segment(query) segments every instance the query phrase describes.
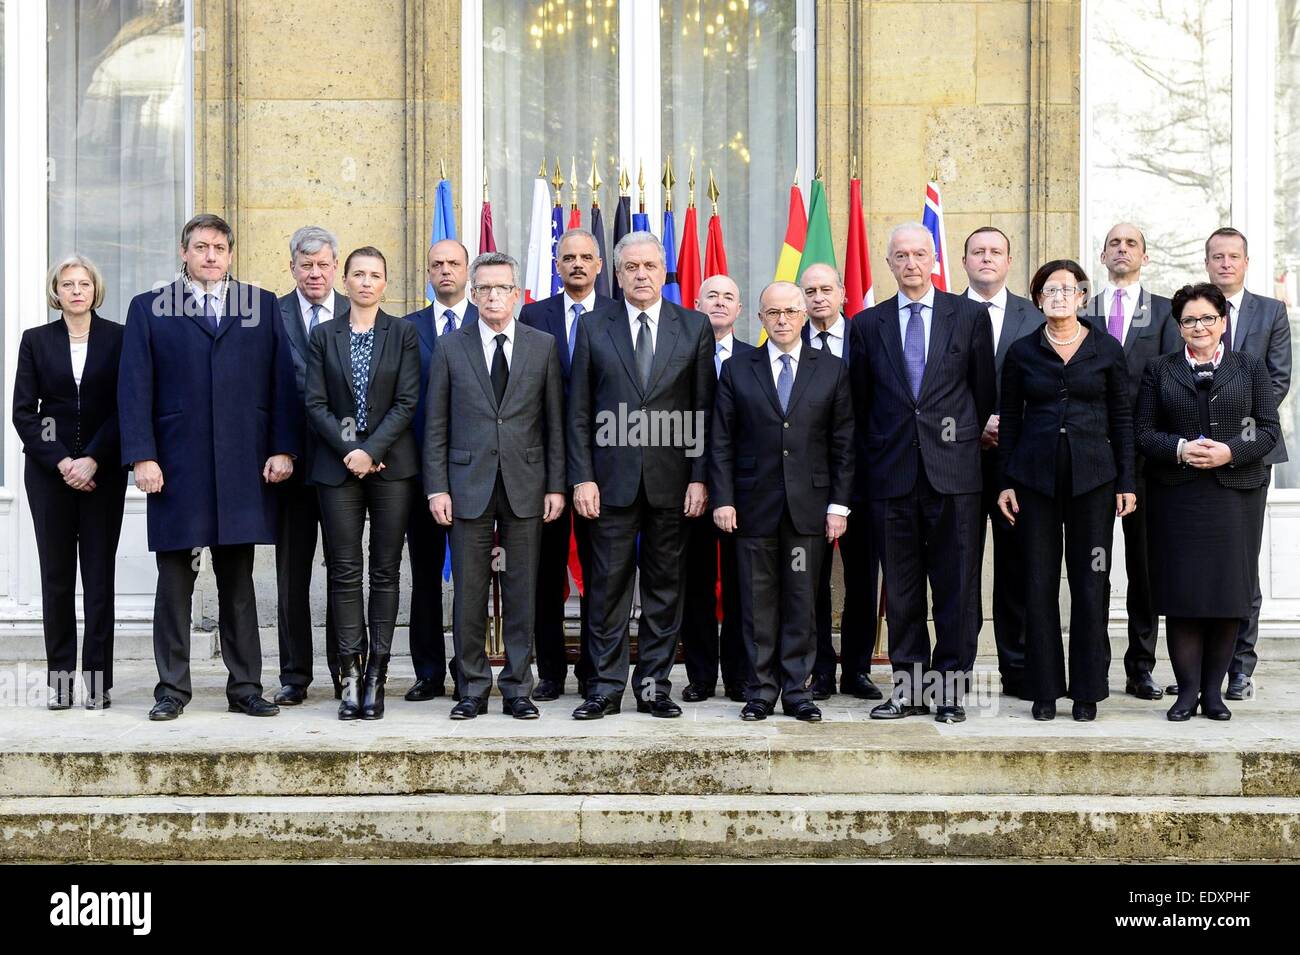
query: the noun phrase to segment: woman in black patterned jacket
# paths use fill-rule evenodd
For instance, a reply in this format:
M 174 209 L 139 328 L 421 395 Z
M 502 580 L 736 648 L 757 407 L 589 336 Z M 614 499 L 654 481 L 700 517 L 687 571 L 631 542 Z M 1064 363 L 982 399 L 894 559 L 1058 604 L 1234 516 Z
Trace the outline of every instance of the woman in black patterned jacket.
M 1261 528 L 1257 516 L 1269 476 L 1262 460 L 1279 439 L 1280 422 L 1267 371 L 1257 357 L 1229 349 L 1220 341 L 1226 328 L 1227 302 L 1220 289 L 1205 283 L 1184 287 L 1173 296 L 1172 312 L 1185 346 L 1148 364 L 1140 387 L 1136 420 L 1136 442 L 1146 462 L 1149 548 L 1154 609 L 1166 618 L 1167 642 L 1180 693 L 1167 715 L 1171 721 L 1187 721 L 1197 709 L 1213 720 L 1231 719 L 1220 692 L 1232 658 L 1239 622 L 1249 614 L 1257 575 Z

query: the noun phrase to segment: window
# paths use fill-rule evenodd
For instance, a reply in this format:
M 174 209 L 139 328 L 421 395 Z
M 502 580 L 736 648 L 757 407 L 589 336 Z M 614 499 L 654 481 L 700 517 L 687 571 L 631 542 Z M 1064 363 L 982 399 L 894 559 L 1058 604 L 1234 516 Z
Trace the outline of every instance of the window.
M 1272 262 L 1255 264 L 1254 268 L 1267 267 L 1273 284 L 1272 294 L 1287 304 L 1291 327 L 1293 350 L 1300 346 L 1300 253 L 1300 0 L 1278 0 L 1276 14 L 1276 67 L 1274 87 L 1275 165 L 1272 195 Z M 1284 433 L 1292 460 L 1276 467 L 1274 480 L 1277 487 L 1293 488 L 1300 486 L 1300 404 L 1293 396 L 1282 404 L 1281 413 Z M 1292 391 L 1297 389 L 1297 381 L 1293 376 Z

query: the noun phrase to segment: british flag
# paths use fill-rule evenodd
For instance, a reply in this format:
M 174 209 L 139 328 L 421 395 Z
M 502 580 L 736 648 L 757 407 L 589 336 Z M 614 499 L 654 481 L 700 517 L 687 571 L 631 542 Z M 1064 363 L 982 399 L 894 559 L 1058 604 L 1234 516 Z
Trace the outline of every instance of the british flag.
M 932 235 L 935 249 L 935 263 L 932 270 L 932 285 L 940 291 L 947 291 L 947 268 L 948 258 L 939 185 L 934 180 L 927 183 L 922 223 Z

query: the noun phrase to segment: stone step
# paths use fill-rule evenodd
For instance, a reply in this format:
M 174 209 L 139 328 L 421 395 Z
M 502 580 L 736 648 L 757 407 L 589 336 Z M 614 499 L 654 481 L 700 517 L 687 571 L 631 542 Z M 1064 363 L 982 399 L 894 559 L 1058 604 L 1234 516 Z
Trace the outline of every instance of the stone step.
M 297 797 L 108 797 L 0 799 L 0 861 L 413 859 L 442 857 L 763 858 L 942 858 L 1184 860 L 1300 860 L 1300 799 L 1266 797 L 897 795 L 525 796 L 433 795 Z

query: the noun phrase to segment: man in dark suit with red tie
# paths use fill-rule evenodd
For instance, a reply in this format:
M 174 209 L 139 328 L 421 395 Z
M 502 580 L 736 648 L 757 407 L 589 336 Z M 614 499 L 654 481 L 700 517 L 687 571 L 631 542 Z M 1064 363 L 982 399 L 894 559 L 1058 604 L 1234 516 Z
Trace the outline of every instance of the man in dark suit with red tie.
M 586 519 L 573 513 L 571 492 L 561 518 L 542 526 L 534 628 L 538 681 L 532 696 L 537 701 L 552 701 L 564 692 L 567 669 L 565 642 L 565 600 L 571 537 L 576 541 L 580 567 L 585 578 L 590 562 L 589 528 Z M 521 308 L 519 323 L 547 332 L 554 338 L 562 374 L 566 405 L 569 393 L 572 358 L 580 316 L 613 304 L 614 300 L 595 292 L 595 282 L 604 267 L 596 241 L 591 232 L 575 228 L 564 232 L 556 246 L 556 268 L 564 287 L 560 293 Z M 585 684 L 591 673 L 586 597 L 580 601 L 580 655 L 575 669 L 579 695 L 585 696 Z

